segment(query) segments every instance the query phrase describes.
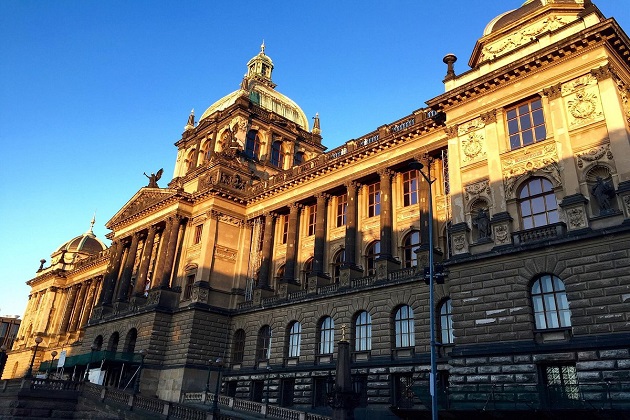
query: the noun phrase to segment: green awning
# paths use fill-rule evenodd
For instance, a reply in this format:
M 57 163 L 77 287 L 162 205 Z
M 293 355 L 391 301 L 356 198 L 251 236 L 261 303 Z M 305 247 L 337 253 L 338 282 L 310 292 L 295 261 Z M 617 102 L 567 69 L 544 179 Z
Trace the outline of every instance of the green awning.
M 67 357 L 64 364 L 64 368 L 68 368 L 76 366 L 84 366 L 88 364 L 92 364 L 98 362 L 99 364 L 103 361 L 108 362 L 115 362 L 135 364 L 140 364 L 142 359 L 142 355 L 138 353 L 105 351 L 96 351 L 87 353 L 75 355 Z M 45 371 L 49 368 L 51 361 L 45 361 L 40 364 L 39 371 Z M 50 369 L 57 369 L 58 359 L 55 359 Z

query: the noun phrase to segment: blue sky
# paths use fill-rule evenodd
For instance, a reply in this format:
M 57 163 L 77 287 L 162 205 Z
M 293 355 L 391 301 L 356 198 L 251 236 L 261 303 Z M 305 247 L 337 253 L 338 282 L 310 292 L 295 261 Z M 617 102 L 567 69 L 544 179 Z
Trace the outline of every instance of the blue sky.
M 30 289 L 24 283 L 34 277 L 41 258 L 47 258 L 62 243 L 88 230 L 92 216 L 96 212 L 95 235 L 104 240 L 106 223 L 148 180 L 142 175 L 164 168 L 163 187 L 172 177 L 176 153 L 173 143 L 179 139 L 191 108 L 199 115 L 216 100 L 238 88 L 249 59 L 258 53 L 262 39 L 275 66 L 273 78 L 278 90 L 298 103 L 310 118 L 319 111 L 325 146 L 333 148 L 425 106 L 423 102 L 441 93 L 446 68 L 441 59 L 447 52 L 457 55 L 456 72 L 463 73 L 475 43 L 492 17 L 522 4 L 522 0 L 429 1 L 328 1 L 309 2 L 269 1 L 66 1 L 1 0 L 0 5 L 0 279 L 0 314 L 23 315 Z M 630 14 L 625 0 L 601 0 L 595 2 L 607 17 L 613 17 L 630 32 Z

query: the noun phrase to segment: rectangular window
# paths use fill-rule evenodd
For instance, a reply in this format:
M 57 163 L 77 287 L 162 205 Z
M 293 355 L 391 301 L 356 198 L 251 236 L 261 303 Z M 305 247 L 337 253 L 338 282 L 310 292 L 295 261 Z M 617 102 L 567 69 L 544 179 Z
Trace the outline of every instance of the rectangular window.
M 195 229 L 194 238 L 193 244 L 198 244 L 200 243 L 202 238 L 203 224 L 198 224 L 200 225 L 196 225 Z
M 281 242 L 282 244 L 286 244 L 288 240 L 289 215 L 281 215 L 280 217 L 281 229 Z
M 579 390 L 575 365 L 548 365 L 541 366 L 543 377 L 548 395 L 547 396 L 549 404 L 554 405 L 563 402 L 579 399 Z
M 339 196 L 337 196 L 336 227 L 346 226 L 347 204 L 347 194 L 343 194 Z
M 311 236 L 315 234 L 316 222 L 316 205 L 312 205 L 307 207 L 308 215 L 308 236 Z
M 511 149 L 515 149 L 544 140 L 546 137 L 546 131 L 541 99 L 535 98 L 506 109 L 507 125 Z
M 327 399 L 328 387 L 328 382 L 335 381 L 331 378 L 321 377 L 317 377 L 313 379 L 314 381 L 313 406 L 316 407 L 328 407 Z
M 368 186 L 368 217 L 372 217 L 380 215 L 380 182 L 377 182 Z
M 403 173 L 403 204 L 406 208 L 406 206 L 414 205 L 418 203 L 418 170 L 412 170 L 407 172 Z

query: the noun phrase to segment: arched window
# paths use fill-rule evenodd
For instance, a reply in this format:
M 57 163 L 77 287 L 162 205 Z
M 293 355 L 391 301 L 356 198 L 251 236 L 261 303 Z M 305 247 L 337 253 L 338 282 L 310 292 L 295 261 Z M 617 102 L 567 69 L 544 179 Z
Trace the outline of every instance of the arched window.
M 285 264 L 284 264 L 280 266 L 276 272 L 276 280 L 278 281 L 283 279 L 285 274 Z
M 320 324 L 319 354 L 332 354 L 334 350 L 334 320 L 328 316 L 323 318 Z
M 552 183 L 545 178 L 537 177 L 529 180 L 521 187 L 518 198 L 522 224 L 522 229 L 531 229 L 559 222 L 557 207 L 557 201 L 553 189 Z
M 187 173 L 195 168 L 196 168 L 195 154 L 195 150 L 193 150 L 189 152 L 186 160 L 186 165 Z
M 293 166 L 297 166 L 303 163 L 304 161 L 304 152 L 296 152 L 294 155 L 294 159 Z
M 119 334 L 118 332 L 114 332 L 110 337 L 108 344 L 107 350 L 109 351 L 116 352 L 118 347 L 119 341 Z
M 96 350 L 97 351 L 101 351 L 103 343 L 103 336 L 101 335 L 99 335 L 94 339 L 93 344 Z
M 283 164 L 282 146 L 282 142 L 280 141 L 274 141 L 272 144 L 270 163 L 274 166 L 279 167 L 277 168 L 282 168 Z
M 244 359 L 245 339 L 246 337 L 244 329 L 238 329 L 234 334 L 233 338 L 232 353 L 232 362 L 236 364 L 242 363 Z
M 258 159 L 260 155 L 260 151 L 261 145 L 260 139 L 256 130 L 251 130 L 247 133 L 246 140 L 245 151 L 245 155 L 249 158 L 254 159 Z
M 416 251 L 419 249 L 420 243 L 420 231 L 413 231 L 406 235 L 403 242 L 403 267 L 408 268 L 412 267 L 416 267 L 418 263 L 418 255 Z
M 311 274 L 313 265 L 313 258 L 311 257 L 304 263 L 302 273 L 302 278 L 303 284 L 307 284 L 308 280 L 308 276 Z
M 395 347 L 398 348 L 415 346 L 414 319 L 413 309 L 407 305 L 402 306 L 396 311 L 394 320 L 395 342 Z
M 567 327 L 571 327 L 571 314 L 565 290 L 564 283 L 558 277 L 546 274 L 541 276 L 532 284 L 531 293 L 536 329 L 540 330 Z
M 300 322 L 295 321 L 290 324 L 289 328 L 287 352 L 287 357 L 300 357 L 300 352 L 301 338 L 302 330 Z
M 272 331 L 270 325 L 265 325 L 259 330 L 257 344 L 257 352 L 256 350 L 257 357 L 257 361 L 266 361 L 270 359 L 271 349 L 271 345 Z
M 124 351 L 127 352 L 132 353 L 135 351 L 135 347 L 137 338 L 137 330 L 133 327 L 126 335 Z
M 376 241 L 371 243 L 368 247 L 366 251 L 366 261 L 367 275 L 371 276 L 376 274 L 376 260 L 380 254 L 380 241 Z
M 332 279 L 334 283 L 338 283 L 340 280 L 340 276 L 341 268 L 344 262 L 345 258 L 345 249 L 344 251 L 343 249 L 338 251 L 335 255 L 333 259 L 332 266 L 332 271 L 333 277 Z
M 452 321 L 452 306 L 451 299 L 447 298 L 439 307 L 439 327 L 441 342 L 443 344 L 452 344 L 454 340 Z
M 355 320 L 355 351 L 371 351 L 372 328 L 371 315 L 366 311 L 361 311 L 357 316 Z

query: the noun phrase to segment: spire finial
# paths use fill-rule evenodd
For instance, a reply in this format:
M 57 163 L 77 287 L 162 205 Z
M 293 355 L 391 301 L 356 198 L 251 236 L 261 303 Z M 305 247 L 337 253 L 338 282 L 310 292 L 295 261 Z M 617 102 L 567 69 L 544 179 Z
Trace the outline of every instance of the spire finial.
M 319 115 L 317 112 L 314 118 L 313 116 L 314 121 L 313 130 L 312 129 L 313 134 L 321 134 L 320 121 Z
M 261 53 L 264 54 L 265 54 L 265 45 L 264 38 L 261 45 Z
M 187 130 L 193 129 L 194 127 L 194 108 L 193 108 L 190 113 L 187 123 L 184 129 Z
M 90 223 L 90 227 L 87 233 L 88 234 L 94 235 L 93 231 L 93 227 L 95 223 L 95 217 L 96 211 L 95 211 L 92 218 Z

